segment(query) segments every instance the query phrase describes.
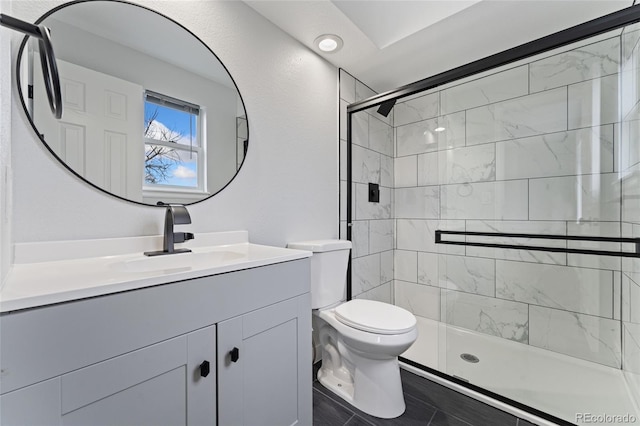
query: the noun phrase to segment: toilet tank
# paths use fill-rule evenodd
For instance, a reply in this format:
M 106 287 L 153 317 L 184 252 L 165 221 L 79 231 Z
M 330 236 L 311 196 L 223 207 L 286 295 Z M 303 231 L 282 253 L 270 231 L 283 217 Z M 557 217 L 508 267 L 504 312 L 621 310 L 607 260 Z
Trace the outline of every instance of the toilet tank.
M 312 309 L 322 308 L 344 300 L 346 299 L 347 270 L 350 250 L 352 246 L 351 241 L 345 240 L 314 240 L 287 244 L 289 248 L 311 251 L 314 253 L 311 259 L 311 299 Z

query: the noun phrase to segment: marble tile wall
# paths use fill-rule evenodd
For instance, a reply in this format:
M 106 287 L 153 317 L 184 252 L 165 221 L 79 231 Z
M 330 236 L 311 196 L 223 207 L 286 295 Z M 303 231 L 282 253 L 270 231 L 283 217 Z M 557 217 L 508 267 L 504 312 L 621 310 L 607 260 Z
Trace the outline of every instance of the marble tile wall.
M 612 258 L 544 252 L 435 245 L 432 233 L 437 229 L 582 235 L 640 236 L 640 142 L 640 78 L 640 54 L 637 47 L 640 31 L 622 37 L 622 60 L 620 56 L 620 36 L 572 49 L 397 104 L 388 119 L 372 111 L 357 113 L 353 121 L 354 220 L 353 225 L 353 296 L 396 303 L 419 315 L 618 368 L 622 367 L 640 383 L 640 308 L 640 263 Z M 375 93 L 341 69 L 340 89 L 341 123 L 340 133 L 341 237 L 346 236 L 346 105 Z M 381 184 L 381 202 L 376 204 L 367 201 L 367 183 Z M 621 245 L 570 242 L 568 246 L 617 250 Z M 547 242 L 503 239 L 504 243 L 567 245 L 564 241 Z
M 454 325 L 617 368 L 629 362 L 629 371 L 640 372 L 640 363 L 628 360 L 640 352 L 639 313 L 630 311 L 640 302 L 640 264 L 630 266 L 636 280 L 624 272 L 621 259 L 547 252 L 435 245 L 435 229 L 549 234 L 621 236 L 621 217 L 640 218 L 640 142 L 629 133 L 640 136 L 640 122 L 621 121 L 621 112 L 640 120 L 639 96 L 619 102 L 619 86 L 640 73 L 640 63 L 622 64 L 620 35 L 584 43 L 485 76 L 405 100 L 399 100 L 394 109 L 395 153 L 393 161 L 394 190 L 390 196 L 393 205 L 387 210 L 366 208 L 362 218 L 395 220 L 395 248 L 393 266 L 393 287 L 395 303 L 421 316 L 438 319 Z M 601 244 L 503 238 L 494 242 L 620 250 L 620 244 Z M 360 155 L 359 176 L 375 177 L 370 171 L 377 160 L 369 157 L 387 154 L 375 151 L 379 154 Z M 629 40 L 624 40 L 630 62 L 640 60 Z M 640 233 L 640 220 L 629 220 L 628 231 Z M 626 182 L 619 172 L 635 165 Z M 368 283 L 363 272 L 362 290 L 382 283 Z M 626 188 L 629 193 L 625 204 L 620 202 Z M 634 83 L 634 90 L 640 94 L 640 83 Z M 626 311 L 627 322 L 620 321 Z
M 640 108 L 640 28 L 637 24 L 624 30 L 622 34 L 622 60 L 620 84 L 622 122 L 620 128 L 619 148 L 620 154 L 619 169 L 622 182 L 621 186 L 622 200 L 621 212 L 622 222 L 621 233 L 623 237 L 640 237 L 640 155 Z M 623 259 L 620 265 L 621 269 L 622 368 L 636 402 L 640 405 L 640 259 Z
M 393 213 L 394 181 L 394 130 L 392 126 L 393 111 L 388 118 L 382 116 L 373 109 L 354 114 L 352 124 L 352 180 L 353 184 L 352 235 L 352 294 L 354 298 L 363 298 L 393 303 L 395 224 Z M 375 92 L 343 70 L 340 70 L 340 179 L 341 185 L 340 238 L 346 239 L 347 141 L 346 109 L 349 104 L 373 96 Z M 368 183 L 380 184 L 380 202 L 372 203 L 368 201 Z M 411 193 L 403 196 L 410 197 Z

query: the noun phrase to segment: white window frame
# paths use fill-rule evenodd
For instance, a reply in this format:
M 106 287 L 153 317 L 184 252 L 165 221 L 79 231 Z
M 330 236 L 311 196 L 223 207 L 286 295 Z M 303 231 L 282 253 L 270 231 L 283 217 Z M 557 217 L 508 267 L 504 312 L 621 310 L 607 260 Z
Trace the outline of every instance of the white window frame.
M 183 145 L 145 137 L 143 146 L 152 145 L 162 146 L 183 152 L 187 155 L 192 151 L 197 157 L 197 187 L 187 187 L 175 185 L 161 184 L 151 184 L 145 181 L 143 172 L 143 196 L 147 197 L 156 196 L 172 197 L 172 196 L 189 199 L 198 200 L 202 199 L 202 195 L 208 195 L 207 189 L 206 168 L 206 144 L 205 129 L 206 115 L 203 109 L 199 106 L 182 100 L 146 90 L 144 98 L 145 107 L 147 102 L 153 103 L 178 110 L 191 112 L 196 118 L 196 131 L 193 145 Z

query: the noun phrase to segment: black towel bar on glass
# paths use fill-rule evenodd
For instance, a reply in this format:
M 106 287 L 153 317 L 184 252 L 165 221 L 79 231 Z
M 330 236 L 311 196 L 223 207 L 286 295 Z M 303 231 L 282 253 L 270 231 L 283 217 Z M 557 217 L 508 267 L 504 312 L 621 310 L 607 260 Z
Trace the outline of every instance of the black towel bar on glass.
M 435 230 L 435 243 L 439 244 L 494 248 L 513 249 L 533 251 L 545 251 L 563 253 L 627 257 L 640 257 L 640 238 L 597 237 L 585 236 L 554 235 L 538 234 L 510 233 L 482 232 L 460 231 L 451 231 Z M 560 247 L 550 247 L 509 244 L 443 240 L 441 235 L 452 235 L 473 236 L 519 238 L 576 241 L 599 242 L 622 243 L 634 244 L 635 251 L 614 251 L 583 249 Z

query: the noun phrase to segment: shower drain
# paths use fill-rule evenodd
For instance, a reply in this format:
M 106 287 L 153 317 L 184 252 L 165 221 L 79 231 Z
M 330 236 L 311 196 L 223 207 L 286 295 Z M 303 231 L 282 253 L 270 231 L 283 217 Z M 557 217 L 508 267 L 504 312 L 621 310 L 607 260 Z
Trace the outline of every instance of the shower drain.
M 471 363 L 477 363 L 479 362 L 479 358 L 474 355 L 467 353 L 463 353 L 459 356 L 465 361 Z

